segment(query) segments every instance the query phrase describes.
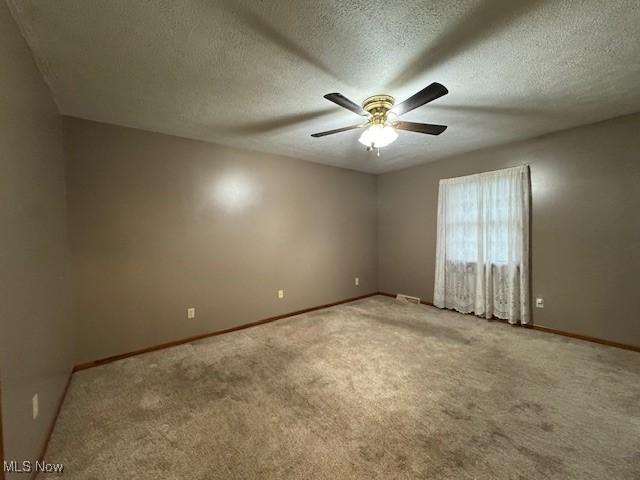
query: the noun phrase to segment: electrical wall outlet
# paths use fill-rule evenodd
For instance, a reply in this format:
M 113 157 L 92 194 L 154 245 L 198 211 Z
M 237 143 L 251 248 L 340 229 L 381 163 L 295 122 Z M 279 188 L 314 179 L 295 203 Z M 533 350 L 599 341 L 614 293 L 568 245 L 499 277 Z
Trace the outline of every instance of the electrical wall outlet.
M 188 319 L 192 319 L 195 318 L 195 308 L 193 307 L 189 307 L 191 308 L 187 308 L 187 317 Z
M 359 286 L 359 277 L 355 277 L 354 282 L 355 285 L 358 286 Z
M 37 392 L 32 398 L 32 414 L 33 420 L 36 420 L 38 416 L 39 412 L 39 400 Z
M 535 301 L 536 308 L 544 308 L 544 298 L 542 297 L 536 297 L 536 303 Z
M 278 297 L 279 299 L 283 299 L 284 297 L 284 291 L 283 289 L 279 289 L 278 292 Z

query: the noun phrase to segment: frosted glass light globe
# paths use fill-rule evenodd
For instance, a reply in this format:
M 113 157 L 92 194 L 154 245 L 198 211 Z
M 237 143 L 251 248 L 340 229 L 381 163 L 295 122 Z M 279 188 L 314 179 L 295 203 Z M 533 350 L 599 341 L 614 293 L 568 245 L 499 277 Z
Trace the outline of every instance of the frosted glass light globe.
M 368 147 L 378 148 L 382 148 L 390 144 L 397 139 L 398 135 L 394 128 L 388 125 L 384 126 L 376 124 L 366 129 L 359 138 L 359 142 Z

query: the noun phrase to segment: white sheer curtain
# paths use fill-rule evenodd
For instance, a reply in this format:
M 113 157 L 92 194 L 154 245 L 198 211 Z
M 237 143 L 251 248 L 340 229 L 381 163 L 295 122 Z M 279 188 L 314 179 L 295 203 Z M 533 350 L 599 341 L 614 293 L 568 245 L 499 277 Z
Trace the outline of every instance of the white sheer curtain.
M 507 320 L 511 323 L 528 323 L 530 319 L 529 278 L 529 239 L 530 183 L 528 165 L 502 170 L 456 178 L 441 180 L 439 184 L 436 264 L 434 298 L 434 306 L 453 309 L 463 313 L 471 313 L 488 318 L 493 316 Z

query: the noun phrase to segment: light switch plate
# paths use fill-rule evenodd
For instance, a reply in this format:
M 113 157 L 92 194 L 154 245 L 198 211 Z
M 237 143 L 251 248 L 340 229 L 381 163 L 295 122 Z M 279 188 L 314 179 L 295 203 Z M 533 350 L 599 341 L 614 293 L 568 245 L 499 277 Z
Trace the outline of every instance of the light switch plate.
M 39 414 L 39 400 L 37 392 L 32 398 L 32 412 L 33 420 L 37 419 L 37 418 Z
M 187 317 L 188 319 L 192 319 L 195 318 L 195 308 L 193 307 L 191 307 L 187 309 Z
M 544 308 L 544 298 L 542 297 L 536 297 L 536 307 L 539 308 Z
M 356 286 L 359 286 L 359 277 L 355 277 L 355 278 L 354 282 Z
M 285 290 L 282 289 L 278 290 L 278 297 L 279 299 L 283 299 L 284 297 L 284 291 Z

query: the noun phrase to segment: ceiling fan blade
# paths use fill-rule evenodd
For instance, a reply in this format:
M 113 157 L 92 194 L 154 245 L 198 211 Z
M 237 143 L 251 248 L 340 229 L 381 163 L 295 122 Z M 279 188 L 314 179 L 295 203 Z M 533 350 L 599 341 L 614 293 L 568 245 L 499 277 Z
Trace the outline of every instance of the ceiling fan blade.
M 359 115 L 367 116 L 367 112 L 359 105 L 339 93 L 331 93 L 324 95 L 324 98 Z
M 447 129 L 447 126 L 421 123 L 400 121 L 393 125 L 396 129 L 409 131 L 433 135 L 439 135 Z
M 353 125 L 336 129 L 317 133 L 311 134 L 311 136 L 317 138 L 329 135 L 346 131 L 359 128 L 366 126 L 366 124 L 360 124 L 356 125 Z
M 390 110 L 398 115 L 401 115 L 417 108 L 436 99 L 447 94 L 448 92 L 447 88 L 437 82 L 436 81 L 394 107 Z

